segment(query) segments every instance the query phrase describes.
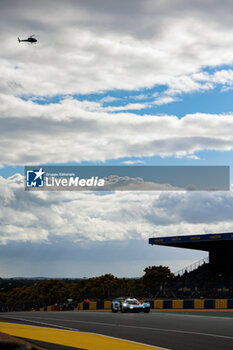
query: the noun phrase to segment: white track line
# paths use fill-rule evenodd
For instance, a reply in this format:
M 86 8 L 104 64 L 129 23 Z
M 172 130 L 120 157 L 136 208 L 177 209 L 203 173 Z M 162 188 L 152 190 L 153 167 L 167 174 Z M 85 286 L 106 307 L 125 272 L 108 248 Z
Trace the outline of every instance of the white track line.
M 15 318 L 15 317 L 11 320 L 14 321 L 12 320 L 17 320 L 29 322 L 33 323 L 40 324 L 48 326 L 52 326 L 56 328 L 59 328 L 65 330 L 75 331 L 79 331 L 79 329 L 67 327 L 65 326 L 60 326 L 56 324 L 55 325 L 50 323 L 41 322 L 29 319 L 19 318 Z M 8 317 L 6 317 L 9 319 L 12 319 Z

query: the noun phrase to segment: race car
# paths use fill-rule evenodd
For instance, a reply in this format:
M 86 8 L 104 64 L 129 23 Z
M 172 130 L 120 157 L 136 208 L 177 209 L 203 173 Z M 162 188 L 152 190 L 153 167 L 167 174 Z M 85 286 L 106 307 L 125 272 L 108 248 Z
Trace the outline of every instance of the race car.
M 122 301 L 120 300 L 116 300 L 112 301 L 112 305 L 111 306 L 112 312 L 117 313 L 115 312 L 121 311 L 122 313 L 129 312 L 140 312 L 149 313 L 150 311 L 150 304 L 151 303 L 147 302 L 140 303 L 137 299 L 133 298 L 128 298 Z

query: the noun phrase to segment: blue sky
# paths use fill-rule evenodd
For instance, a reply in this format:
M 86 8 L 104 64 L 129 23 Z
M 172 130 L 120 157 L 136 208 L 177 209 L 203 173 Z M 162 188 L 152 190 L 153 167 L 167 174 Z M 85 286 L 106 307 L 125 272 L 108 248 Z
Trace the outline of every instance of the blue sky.
M 161 106 L 147 106 L 139 110 L 126 109 L 125 112 L 132 112 L 136 115 L 148 115 L 155 116 L 168 115 L 177 116 L 179 119 L 188 114 L 202 113 L 205 114 L 227 114 L 232 113 L 232 104 L 233 90 L 230 89 L 225 91 L 223 84 L 216 84 L 215 88 L 202 92 L 192 92 L 180 94 L 176 96 L 177 100 L 168 104 L 164 104 Z M 33 99 L 34 103 L 43 105 L 58 104 L 63 100 L 70 98 L 80 101 L 87 101 L 101 103 L 103 107 L 116 107 L 125 106 L 129 104 L 134 104 L 138 102 L 143 103 L 152 103 L 154 99 L 153 95 L 157 94 L 162 96 L 168 87 L 164 85 L 162 86 L 156 86 L 152 88 L 140 89 L 135 91 L 113 90 L 94 94 L 64 95 L 56 95 L 49 98 L 36 96 L 21 96 L 22 100 L 28 101 Z M 104 161 L 100 161 L 96 160 L 91 162 L 87 160 L 80 162 L 73 162 L 61 163 L 69 165 L 73 164 L 82 165 L 126 165 L 125 162 L 131 161 L 135 162 L 139 161 L 137 165 L 229 165 L 231 168 L 233 164 L 232 151 L 203 150 L 195 153 L 197 159 L 185 157 L 161 157 L 156 155 L 149 157 L 128 157 L 113 159 L 109 158 Z M 24 174 L 24 166 L 9 166 L 5 165 L 0 171 L 0 176 L 7 177 L 17 173 Z M 231 69 L 231 65 L 227 66 L 223 66 L 212 69 L 205 68 L 202 72 L 211 74 Z M 112 111 L 113 114 L 122 112 L 120 111 Z M 231 172 L 231 182 L 233 181 Z
M 142 193 L 107 193 L 103 195 L 73 193 L 29 193 L 24 191 L 24 165 L 52 165 L 224 165 L 233 166 L 233 108 L 232 104 L 233 84 L 233 30 L 232 17 L 233 5 L 228 0 L 205 2 L 182 0 L 165 0 L 161 2 L 134 0 L 126 2 L 109 0 L 95 1 L 39 1 L 14 0 L 10 2 L 3 2 L 0 17 L 1 60 L 0 103 L 0 248 L 3 252 L 1 263 L 0 276 L 29 275 L 60 275 L 56 268 L 60 256 L 64 275 L 77 277 L 87 275 L 86 263 L 82 258 L 84 253 L 89 260 L 89 276 L 112 271 L 120 276 L 123 268 L 126 276 L 142 274 L 143 266 L 165 263 L 174 271 L 200 258 L 199 252 L 179 251 L 179 256 L 171 255 L 164 248 L 160 254 L 152 254 L 148 242 L 148 237 L 184 234 L 198 234 L 233 231 L 232 209 L 233 203 L 232 191 L 211 193 L 160 192 Z M 51 256 L 51 269 L 47 272 L 45 264 L 37 265 L 44 252 L 56 246 L 55 252 Z M 17 37 L 24 38 L 36 33 L 39 43 L 33 45 L 17 41 Z M 136 257 L 137 253 L 126 254 L 132 244 L 143 247 L 144 256 Z M 76 247 L 80 254 L 75 260 L 78 270 L 72 264 L 69 253 L 73 256 Z M 111 263 L 111 252 L 117 251 L 120 256 Z M 13 253 L 18 264 L 8 264 Z M 24 252 L 38 251 L 36 257 L 31 254 L 26 258 Z M 120 244 L 124 245 L 124 256 L 120 255 Z M 62 254 L 61 242 L 65 242 L 66 248 Z M 232 170 L 229 182 L 233 183 Z M 31 20 L 36 12 L 36 22 Z M 91 248 L 85 251 L 85 244 Z M 110 270 L 105 270 L 106 264 Z
M 228 113 L 232 113 L 232 97 L 233 83 L 231 80 L 230 83 L 226 84 L 215 83 L 213 87 L 205 91 L 191 91 L 188 93 L 180 93 L 174 96 L 175 97 L 175 101 L 168 104 L 165 103 L 162 105 L 146 107 L 139 110 L 135 109 L 127 109 L 124 111 L 134 111 L 134 114 L 139 115 L 175 115 L 179 118 L 183 118 L 186 114 L 201 113 L 219 114 Z M 165 95 L 168 89 L 168 85 L 157 85 L 152 88 L 144 88 L 136 90 L 110 90 L 103 92 L 89 94 L 57 95 L 50 97 L 51 98 L 36 96 L 20 96 L 24 100 L 28 100 L 33 98 L 36 103 L 43 105 L 53 103 L 58 103 L 62 100 L 68 97 L 82 101 L 102 102 L 103 107 L 116 106 L 127 106 L 129 103 L 134 104 L 138 102 L 145 103 L 151 103 L 155 100 L 154 95 L 161 96 Z M 200 71 L 203 73 L 208 73 L 210 76 L 217 72 L 232 71 L 232 65 L 226 66 L 225 65 L 209 69 L 211 68 L 205 67 Z M 107 98 L 113 99 L 109 101 L 103 101 Z M 118 113 L 116 110 L 114 113 Z

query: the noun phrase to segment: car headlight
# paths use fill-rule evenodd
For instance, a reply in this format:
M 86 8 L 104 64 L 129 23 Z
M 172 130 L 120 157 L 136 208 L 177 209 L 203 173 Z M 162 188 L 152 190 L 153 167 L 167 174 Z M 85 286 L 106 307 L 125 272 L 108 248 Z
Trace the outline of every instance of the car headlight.
M 127 303 L 123 303 L 123 306 L 126 307 L 127 305 Z

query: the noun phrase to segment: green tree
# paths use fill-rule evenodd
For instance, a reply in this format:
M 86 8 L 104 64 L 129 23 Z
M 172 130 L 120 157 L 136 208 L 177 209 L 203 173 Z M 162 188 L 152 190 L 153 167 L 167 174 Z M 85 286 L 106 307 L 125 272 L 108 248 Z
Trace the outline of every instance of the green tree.
M 159 288 L 162 285 L 167 284 L 171 281 L 174 276 L 171 272 L 169 268 L 170 267 L 159 265 L 161 266 L 151 266 L 147 267 L 144 271 L 145 273 L 143 277 L 144 284 L 147 291 L 153 294 L 154 294 L 155 290 Z

